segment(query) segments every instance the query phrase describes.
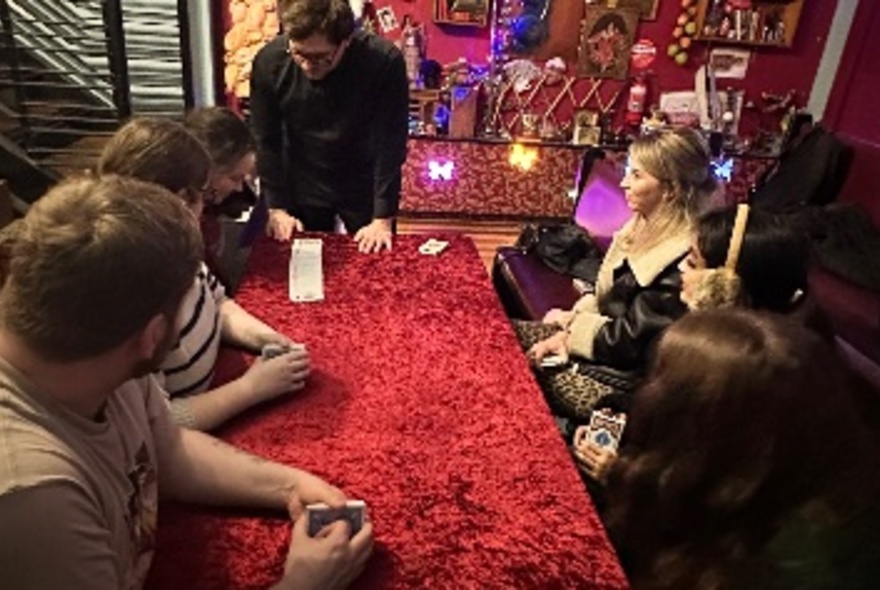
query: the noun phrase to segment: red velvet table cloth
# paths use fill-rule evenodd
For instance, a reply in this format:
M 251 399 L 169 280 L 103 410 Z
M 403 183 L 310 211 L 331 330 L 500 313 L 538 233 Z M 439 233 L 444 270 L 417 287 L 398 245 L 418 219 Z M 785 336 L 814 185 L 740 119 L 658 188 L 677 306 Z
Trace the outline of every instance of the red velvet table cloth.
M 217 432 L 221 438 L 248 451 L 313 471 L 344 489 L 350 497 L 367 500 L 376 535 L 375 553 L 355 588 L 620 588 L 628 586 L 617 559 L 542 398 L 471 240 L 451 234 L 449 249 L 437 257 L 420 255 L 416 249 L 424 237 L 398 236 L 393 251 L 375 255 L 359 254 L 348 236 L 324 236 L 325 301 L 294 304 L 288 300 L 289 245 L 261 241 L 255 246 L 237 302 L 309 348 L 314 369 L 306 390 L 252 410 Z M 290 536 L 290 523 L 282 513 L 210 509 L 163 504 L 160 513 L 158 548 L 147 588 L 265 588 L 280 578 Z M 216 381 L 223 381 L 243 369 L 247 360 L 240 352 L 223 351 Z

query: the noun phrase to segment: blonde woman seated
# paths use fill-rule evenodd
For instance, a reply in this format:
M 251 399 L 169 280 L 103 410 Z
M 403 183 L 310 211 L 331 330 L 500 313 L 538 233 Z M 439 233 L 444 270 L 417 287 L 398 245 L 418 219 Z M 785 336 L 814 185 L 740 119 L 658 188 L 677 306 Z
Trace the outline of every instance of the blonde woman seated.
M 725 309 L 735 307 L 748 307 L 759 310 L 788 314 L 790 318 L 830 341 L 830 330 L 823 315 L 806 302 L 808 249 L 808 242 L 780 218 L 770 213 L 741 206 L 710 212 L 700 217 L 690 252 L 680 266 L 682 281 L 681 300 L 692 310 Z M 618 456 L 614 451 L 594 444 L 586 437 L 587 429 L 579 426 L 574 435 L 573 451 L 583 470 L 601 484 Z M 598 404 L 615 413 L 629 412 L 631 396 L 610 395 Z
M 584 295 L 570 311 L 555 309 L 547 313 L 542 323 L 514 322 L 521 342 L 537 365 L 550 355 L 570 362 L 561 369 L 538 369 L 538 377 L 551 408 L 556 414 L 573 419 L 586 419 L 598 400 L 620 388 L 615 382 L 629 382 L 643 370 L 650 345 L 663 330 L 687 310 L 680 298 L 680 263 L 689 250 L 692 232 L 692 219 L 707 203 L 717 185 L 710 169 L 710 153 L 700 134 L 687 127 L 648 133 L 633 141 L 629 152 L 629 171 L 621 183 L 634 216 L 615 236 L 601 266 L 594 294 Z M 611 381 L 605 379 L 614 369 L 627 372 Z
M 209 389 L 221 340 L 257 352 L 266 344 L 291 345 L 291 340 L 256 318 L 227 296 L 223 286 L 203 262 L 183 302 L 178 319 L 179 337 L 160 367 L 175 419 L 184 426 L 201 430 L 213 429 L 233 416 L 256 404 L 302 388 L 311 369 L 306 349 L 295 348 L 266 362 L 258 358 L 246 373 L 234 381 L 215 389 Z M 181 125 L 169 120 L 140 118 L 131 120 L 118 131 L 106 145 L 99 161 L 99 173 L 129 176 L 160 185 L 182 197 L 197 218 L 201 215 L 206 193 L 217 195 L 210 185 L 211 159 L 200 141 Z

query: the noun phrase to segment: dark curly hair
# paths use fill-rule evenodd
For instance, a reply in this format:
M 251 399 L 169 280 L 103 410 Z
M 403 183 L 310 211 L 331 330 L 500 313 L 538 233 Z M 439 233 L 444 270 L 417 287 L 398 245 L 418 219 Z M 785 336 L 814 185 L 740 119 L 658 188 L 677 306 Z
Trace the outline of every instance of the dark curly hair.
M 280 0 L 278 7 L 279 18 L 284 32 L 290 39 L 301 41 L 317 33 L 326 35 L 330 42 L 338 45 L 351 36 L 355 29 L 355 18 L 348 0 Z

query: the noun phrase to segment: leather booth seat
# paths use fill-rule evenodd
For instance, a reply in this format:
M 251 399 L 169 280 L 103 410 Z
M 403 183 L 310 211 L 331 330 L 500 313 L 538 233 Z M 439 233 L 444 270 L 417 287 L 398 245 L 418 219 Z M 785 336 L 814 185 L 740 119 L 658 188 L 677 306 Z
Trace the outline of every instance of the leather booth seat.
M 543 263 L 532 251 L 525 251 L 516 247 L 502 247 L 497 250 L 492 272 L 493 284 L 509 316 L 516 319 L 539 320 L 552 308 L 570 309 L 580 296 L 571 276 L 556 272 Z M 614 234 L 632 215 L 620 185 L 624 172 L 623 166 L 618 162 L 606 158 L 602 150 L 590 149 L 585 152 L 577 180 L 578 196 L 573 208 L 572 221 L 587 230 L 601 251 L 606 251 Z
M 857 285 L 822 268 L 814 267 L 810 274 L 810 287 L 818 305 L 829 317 L 839 343 L 853 365 L 880 390 L 880 293 Z M 842 138 L 852 149 L 852 158 L 847 176 L 837 202 L 854 204 L 867 214 L 876 229 L 880 232 L 880 145 L 847 138 Z

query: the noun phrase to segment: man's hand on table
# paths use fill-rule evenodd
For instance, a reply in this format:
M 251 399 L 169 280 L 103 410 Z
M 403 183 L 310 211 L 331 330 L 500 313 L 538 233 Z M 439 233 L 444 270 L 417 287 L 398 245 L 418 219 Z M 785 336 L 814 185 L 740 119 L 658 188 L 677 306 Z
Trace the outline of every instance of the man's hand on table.
M 357 242 L 359 252 L 368 253 L 380 252 L 384 247 L 391 251 L 393 239 L 392 229 L 393 223 L 393 218 L 387 218 L 385 219 L 374 219 L 371 223 L 357 231 L 354 237 L 355 242 Z
M 281 209 L 269 208 L 269 215 L 266 230 L 267 235 L 279 241 L 289 241 L 295 232 L 300 232 L 304 231 L 304 225 L 300 220 Z
M 274 588 L 289 590 L 341 590 L 348 587 L 361 573 L 372 552 L 373 540 L 373 530 L 369 520 L 365 520 L 361 529 L 357 534 L 350 538 L 349 522 L 342 520 L 336 521 L 326 527 L 313 538 L 308 536 L 307 516 L 303 513 L 294 524 L 289 551 L 285 565 L 284 577 Z
M 324 503 L 333 508 L 344 508 L 347 499 L 346 495 L 338 488 L 318 477 L 305 471 L 297 470 L 296 476 L 294 480 L 287 499 L 287 508 L 292 520 L 297 521 L 305 512 L 305 505 L 316 503 Z

